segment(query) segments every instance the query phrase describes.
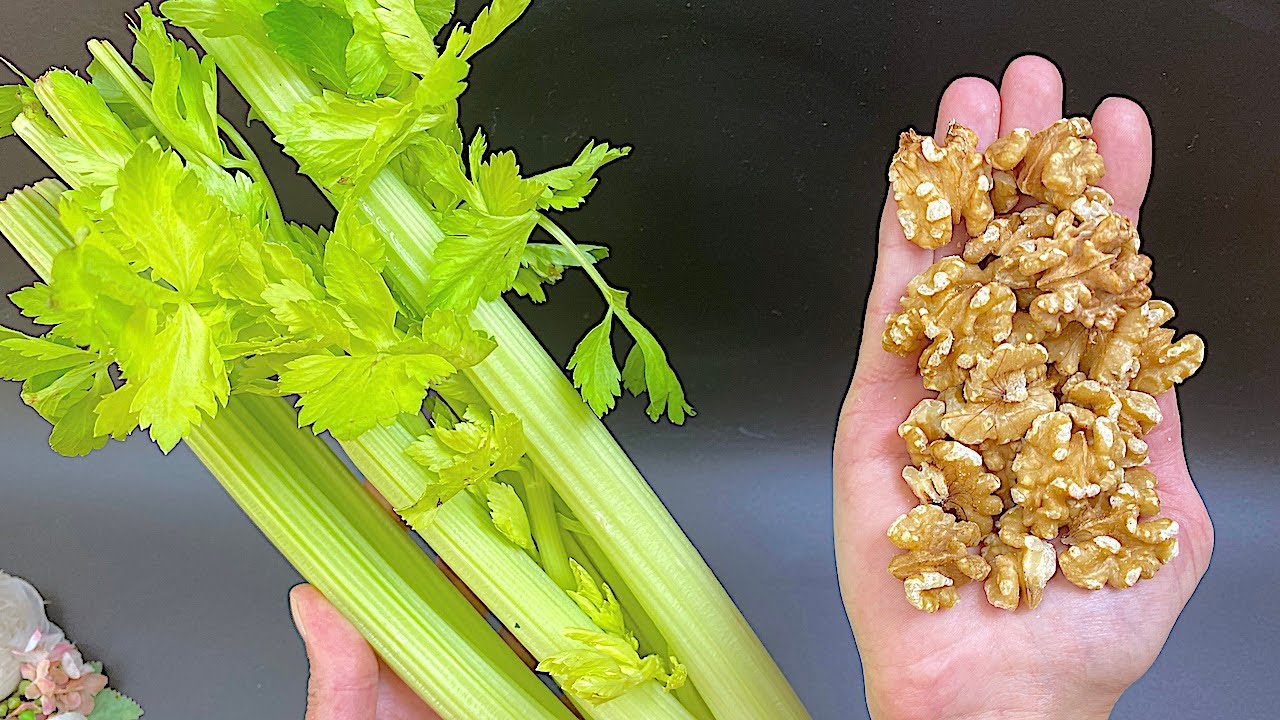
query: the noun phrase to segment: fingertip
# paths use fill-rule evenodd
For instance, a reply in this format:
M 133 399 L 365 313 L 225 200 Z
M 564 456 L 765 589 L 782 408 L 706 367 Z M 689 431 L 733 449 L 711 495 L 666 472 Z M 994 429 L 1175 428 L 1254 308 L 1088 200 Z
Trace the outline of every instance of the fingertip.
M 1017 128 L 1025 128 L 1037 133 L 1063 116 L 1063 75 L 1055 64 L 1042 56 L 1027 54 L 1014 59 L 1007 67 L 1001 79 L 1000 92 L 1001 117 L 999 134 L 1003 136 Z
M 1105 161 L 1106 173 L 1098 183 L 1113 196 L 1117 209 L 1124 214 L 1136 218 L 1150 182 L 1152 159 L 1152 132 L 1149 119 L 1144 109 L 1135 101 L 1121 97 L 1108 97 L 1101 102 L 1093 114 L 1092 123 L 1094 131 L 1093 137 Z
M 936 140 L 941 140 L 951 122 L 968 127 L 978 135 L 980 150 L 998 137 L 1000 113 L 1000 95 L 994 84 L 984 78 L 973 76 L 965 76 L 952 81 L 944 92 L 940 101 L 934 135 Z

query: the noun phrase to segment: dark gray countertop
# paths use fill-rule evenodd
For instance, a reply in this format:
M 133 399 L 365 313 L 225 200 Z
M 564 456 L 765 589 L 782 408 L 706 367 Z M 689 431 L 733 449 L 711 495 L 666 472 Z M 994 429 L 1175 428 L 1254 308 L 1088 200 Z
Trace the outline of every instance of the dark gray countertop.
M 1210 348 L 1204 371 L 1182 391 L 1189 463 L 1216 521 L 1218 545 L 1212 566 L 1154 667 L 1120 702 L 1117 718 L 1237 718 L 1270 716 L 1280 702 L 1275 676 L 1280 627 L 1274 608 L 1280 573 L 1276 336 L 1280 310 L 1274 287 L 1280 270 L 1274 198 L 1280 151 L 1274 112 L 1280 99 L 1280 12 L 1258 0 L 1169 3 L 678 2 L 653 0 L 595 3 L 539 0 L 517 29 L 479 60 L 463 117 L 485 125 L 494 146 L 516 146 L 527 168 L 566 160 L 591 134 L 636 145 L 633 158 L 610 170 L 587 209 L 565 220 L 582 239 L 614 246 L 607 270 L 667 343 L 700 414 L 683 429 L 649 425 L 636 402 L 625 403 L 609 423 L 729 589 L 819 720 L 865 717 L 856 649 L 836 591 L 830 526 L 830 443 L 834 418 L 847 382 L 870 270 L 885 168 L 899 129 L 930 124 L 945 82 L 961 72 L 995 76 L 1020 51 L 1042 51 L 1066 71 L 1068 112 L 1087 113 L 1108 92 L 1133 96 L 1149 108 L 1156 137 L 1155 178 L 1141 227 L 1156 268 L 1155 292 L 1176 298 L 1181 328 L 1203 333 Z M 286 591 L 298 579 L 184 448 L 166 458 L 140 438 L 82 460 L 59 459 L 44 447 L 48 430 L 5 384 L 0 390 L 0 567 L 30 578 L 52 599 L 54 616 L 157 718 L 301 717 L 306 666 L 287 614 Z M 0 51 L 32 74 L 50 65 L 84 67 L 87 36 L 127 37 L 123 14 L 139 0 L 6 0 L 0 30 Z M 600 307 L 586 283 L 571 277 L 544 307 L 516 306 L 561 360 Z M 280 159 L 271 160 L 287 209 L 298 220 L 328 221 L 329 209 Z M 0 186 L 7 189 L 48 174 L 18 142 L 0 145 Z M 12 290 L 33 277 L 5 245 L 0 251 L 0 290 Z M 22 323 L 7 306 L 0 322 Z

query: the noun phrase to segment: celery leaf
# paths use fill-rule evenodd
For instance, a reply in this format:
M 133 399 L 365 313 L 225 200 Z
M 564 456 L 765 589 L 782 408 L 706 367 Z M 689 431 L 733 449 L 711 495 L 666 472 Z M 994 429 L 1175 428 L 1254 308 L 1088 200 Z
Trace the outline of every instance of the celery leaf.
M 144 49 L 150 65 L 152 107 L 162 130 L 179 147 L 197 152 L 221 165 L 226 154 L 217 126 L 217 70 L 211 57 L 200 58 L 193 49 L 170 36 L 165 28 L 163 20 L 153 14 L 149 5 L 142 5 L 138 10 L 140 25 L 133 29 L 139 46 Z
M 590 140 L 571 164 L 544 172 L 530 179 L 545 184 L 546 190 L 539 199 L 539 208 L 559 211 L 576 209 L 584 203 L 586 197 L 594 188 L 598 181 L 594 176 L 597 171 L 606 164 L 627 156 L 631 152 L 629 147 L 613 148 L 605 143 L 597 144 Z
M 636 396 L 647 392 L 649 396 L 648 414 L 651 420 L 657 421 L 664 413 L 676 425 L 682 424 L 685 418 L 694 414 L 692 407 L 686 402 L 684 391 L 659 342 L 653 334 L 629 313 L 622 313 L 620 318 L 636 342 L 627 358 L 622 375 L 627 390 Z
M 351 439 L 376 426 L 391 423 L 400 413 L 419 413 L 428 388 L 433 383 L 455 372 L 454 365 L 432 352 L 423 341 L 411 339 L 378 351 L 351 355 L 317 355 L 300 358 L 289 363 L 280 374 L 280 388 L 283 393 L 299 395 L 299 421 L 302 426 L 311 425 L 317 434 L 327 430 L 337 439 Z
M 571 371 L 574 386 L 579 389 L 584 399 L 597 415 L 602 416 L 614 407 L 616 400 L 622 393 L 620 381 L 621 375 L 613 351 L 611 337 L 614 313 L 609 309 L 603 321 L 587 333 L 579 343 L 570 359 L 567 367 Z
M 355 32 L 348 19 L 329 8 L 295 0 L 285 0 L 263 16 L 269 37 L 279 55 L 302 66 L 326 83 L 331 89 L 345 91 L 349 85 L 346 62 L 346 48 Z
M 112 689 L 105 689 L 94 696 L 94 710 L 87 716 L 87 720 L 139 720 L 144 713 L 141 707 L 134 701 L 128 697 Z
M 487 486 L 487 503 L 494 525 L 503 536 L 514 545 L 529 552 L 535 551 L 528 516 L 523 503 L 513 488 L 509 484 L 498 482 L 490 482 Z

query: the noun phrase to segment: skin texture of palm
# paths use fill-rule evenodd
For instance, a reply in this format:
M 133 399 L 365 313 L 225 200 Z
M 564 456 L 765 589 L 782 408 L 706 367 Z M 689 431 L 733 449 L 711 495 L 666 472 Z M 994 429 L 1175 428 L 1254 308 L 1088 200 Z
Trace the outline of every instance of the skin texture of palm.
M 1176 619 L 1207 568 L 1213 542 L 1210 518 L 1186 468 L 1175 392 L 1157 398 L 1165 420 L 1149 435 L 1151 470 L 1158 478 L 1163 514 L 1179 523 L 1181 554 L 1154 576 L 1127 590 L 1085 591 L 1058 575 L 1049 583 L 1038 609 L 1009 612 L 988 605 L 979 582 L 962 588 L 959 605 L 932 615 L 919 612 L 905 602 L 902 585 L 884 570 L 897 551 L 884 534 L 891 521 L 918 503 L 899 476 L 909 457 L 897 426 L 926 394 L 917 373 L 916 358 L 898 358 L 880 348 L 885 317 L 895 310 L 908 281 L 939 258 L 959 253 L 965 239 L 962 226 L 950 245 L 933 251 L 916 247 L 903 236 L 890 195 L 882 215 L 876 273 L 868 302 L 857 366 L 836 434 L 834 465 L 835 536 L 841 588 L 863 664 L 868 706 L 876 720 L 968 718 L 1105 718 L 1121 693 L 1151 666 Z M 1062 78 L 1054 64 L 1037 56 L 1023 56 L 1010 63 L 998 88 L 983 78 L 961 77 L 942 94 L 936 127 L 943 132 L 952 120 L 977 131 L 983 147 L 1017 127 L 1041 130 L 1064 115 Z M 1101 103 L 1092 115 L 1094 137 L 1108 169 L 1100 184 L 1114 196 L 1116 210 L 1136 220 L 1151 176 L 1151 129 L 1144 111 L 1132 101 L 1112 96 Z

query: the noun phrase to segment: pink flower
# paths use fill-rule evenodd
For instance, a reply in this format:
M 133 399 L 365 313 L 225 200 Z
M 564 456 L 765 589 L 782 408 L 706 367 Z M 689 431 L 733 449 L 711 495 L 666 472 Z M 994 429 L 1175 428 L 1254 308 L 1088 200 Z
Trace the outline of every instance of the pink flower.
M 38 629 L 22 652 L 14 653 L 21 662 L 21 676 L 30 682 L 23 696 L 38 704 L 40 713 L 47 716 L 57 713 L 79 713 L 85 715 L 91 714 L 94 704 L 94 696 L 106 687 L 107 678 L 86 665 L 77 649 L 59 636 L 47 637 Z

